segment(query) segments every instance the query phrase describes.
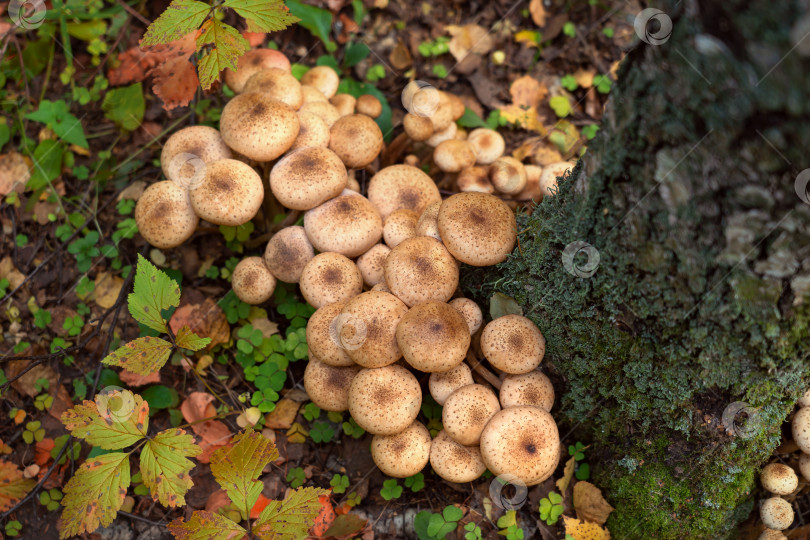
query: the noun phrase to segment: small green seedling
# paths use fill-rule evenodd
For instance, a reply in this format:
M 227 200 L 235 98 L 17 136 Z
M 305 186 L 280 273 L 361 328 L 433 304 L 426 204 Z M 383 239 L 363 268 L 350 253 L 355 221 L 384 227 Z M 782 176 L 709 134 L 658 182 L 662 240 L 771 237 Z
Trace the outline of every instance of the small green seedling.
M 539 509 L 541 519 L 549 525 L 554 525 L 562 514 L 564 510 L 562 503 L 563 499 L 561 495 L 555 492 L 550 492 L 547 498 L 541 498 Z
M 402 494 L 403 490 L 402 486 L 399 486 L 396 479 L 388 479 L 383 482 L 383 487 L 380 492 L 381 496 L 387 501 L 394 499 L 398 499 Z
M 7 536 L 14 537 L 18 536 L 22 529 L 22 525 L 19 521 L 13 520 L 6 523 L 5 528 L 5 533 Z
M 57 510 L 60 506 L 59 502 L 62 498 L 63 494 L 59 489 L 54 488 L 47 491 L 42 491 L 39 496 L 39 500 L 40 504 L 46 507 L 48 511 L 53 511 Z
M 335 435 L 334 429 L 326 422 L 316 422 L 311 426 L 309 433 L 313 441 L 317 443 L 330 442 Z
M 404 482 L 405 486 L 410 488 L 412 492 L 418 492 L 425 488 L 424 476 L 423 473 L 418 473 L 414 475 L 406 478 Z
M 414 519 L 414 528 L 420 540 L 443 540 L 458 527 L 458 523 L 464 514 L 463 510 L 454 505 L 449 505 L 443 509 L 441 513 L 433 513 L 427 510 L 419 512 Z
M 306 480 L 306 475 L 302 467 L 296 467 L 289 470 L 286 476 L 286 480 L 294 490 L 304 484 Z
M 516 510 L 509 510 L 497 520 L 497 526 L 502 530 L 499 530 L 498 534 L 504 536 L 509 540 L 520 540 L 524 538 L 524 533 L 517 523 Z
M 335 474 L 330 481 L 330 485 L 334 494 L 343 494 L 348 488 L 350 483 L 347 475 Z
M 464 527 L 465 532 L 464 539 L 467 540 L 481 540 L 482 536 L 482 532 L 480 527 L 473 522 L 469 522 Z
M 32 421 L 27 423 L 26 424 L 25 429 L 22 435 L 24 442 L 29 445 L 33 443 L 42 441 L 45 435 L 45 430 L 41 426 L 41 422 L 37 421 Z

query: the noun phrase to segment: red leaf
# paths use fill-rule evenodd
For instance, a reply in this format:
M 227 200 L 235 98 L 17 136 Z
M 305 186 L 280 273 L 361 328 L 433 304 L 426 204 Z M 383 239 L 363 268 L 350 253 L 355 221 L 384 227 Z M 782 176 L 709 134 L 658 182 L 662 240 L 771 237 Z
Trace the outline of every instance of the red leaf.
M 118 55 L 118 67 L 108 70 L 108 78 L 111 85 L 120 85 L 142 81 L 149 75 L 152 69 L 172 58 L 188 58 L 196 49 L 196 38 L 197 32 L 192 32 L 181 39 L 170 43 L 143 48 L 134 47 Z
M 257 519 L 266 506 L 272 501 L 260 493 L 256 503 L 253 507 L 250 512 L 250 519 Z
M 179 107 L 186 106 L 194 97 L 199 81 L 196 69 L 186 58 L 175 57 L 155 67 L 151 72 L 154 76 L 153 91 L 163 102 L 163 107 L 166 111 Z
M 330 494 L 319 496 L 319 501 L 322 505 L 322 507 L 314 522 L 311 532 L 313 536 L 321 537 L 329 528 L 332 523 L 335 519 L 336 515 L 330 500 Z

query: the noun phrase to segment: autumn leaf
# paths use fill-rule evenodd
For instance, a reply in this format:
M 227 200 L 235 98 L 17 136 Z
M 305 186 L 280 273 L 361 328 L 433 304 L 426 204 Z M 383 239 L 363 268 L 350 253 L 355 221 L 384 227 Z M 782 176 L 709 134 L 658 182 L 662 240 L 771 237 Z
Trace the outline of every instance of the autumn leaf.
M 140 468 L 143 478 L 144 484 L 150 489 L 153 500 L 158 501 L 165 506 L 172 507 L 185 505 L 184 494 L 194 485 L 188 473 L 196 464 L 185 458 L 199 455 L 202 451 L 200 447 L 194 443 L 193 437 L 181 429 L 170 429 L 159 433 L 147 442 L 141 453 L 140 460 Z
M 583 481 L 579 481 L 574 485 L 573 498 L 573 504 L 578 518 L 604 525 L 610 514 L 614 509 L 604 498 L 599 488 L 589 482 Z
M 170 522 L 167 527 L 177 540 L 230 540 L 242 537 L 248 533 L 240 526 L 222 515 L 207 511 L 195 511 L 187 522 L 182 517 Z
M 611 540 L 610 532 L 595 523 L 586 522 L 567 516 L 563 516 L 564 521 L 565 533 L 573 537 L 577 540 Z
M 227 343 L 230 339 L 230 329 L 225 312 L 217 305 L 216 301 L 210 298 L 206 298 L 200 303 L 183 303 L 173 314 L 169 323 L 170 327 L 176 334 L 184 326 L 188 326 L 195 333 L 209 337 L 212 341 L 206 346 L 209 350 L 219 344 Z M 192 290 L 188 290 L 184 292 L 184 295 Z
M 160 332 L 166 333 L 166 324 L 161 314 L 162 310 L 179 305 L 180 293 L 179 286 L 166 274 L 160 271 L 139 253 L 136 275 L 134 281 L 134 290 L 128 297 L 128 307 L 132 316 L 141 323 Z
M 138 442 L 146 436 L 148 425 L 148 404 L 138 395 L 126 390 L 97 394 L 95 401 L 87 400 L 62 414 L 61 421 L 72 435 L 105 450 L 115 450 L 124 448 Z
M 183 326 L 178 332 L 175 338 L 176 344 L 182 348 L 194 351 L 198 351 L 210 343 L 211 339 L 207 337 L 201 337 L 196 334 L 187 326 Z
M 566 463 L 564 469 L 563 477 L 556 481 L 556 485 L 560 493 L 564 496 L 567 489 L 574 474 L 576 461 L 572 456 Z
M 193 0 L 174 0 L 166 9 L 147 29 L 141 44 L 146 46 L 169 43 L 199 28 L 212 9 L 208 4 Z
M 236 29 L 216 19 L 210 19 L 202 26 L 202 32 L 197 38 L 197 47 L 199 51 L 207 45 L 213 45 L 200 58 L 198 64 L 198 70 L 201 86 L 205 91 L 219 78 L 219 73 L 226 68 L 236 71 L 238 58 L 249 49 L 249 43 Z
M 146 336 L 131 341 L 110 354 L 101 361 L 105 364 L 119 366 L 139 375 L 148 375 L 160 370 L 168 359 L 172 350 L 172 344 L 160 338 Z
M 301 20 L 290 14 L 288 9 L 282 0 L 225 0 L 223 5 L 233 9 L 247 21 L 248 31 L 253 32 L 272 32 L 282 30 Z
M 12 505 L 24 497 L 36 484 L 36 480 L 24 478 L 22 472 L 15 464 L 4 461 L 0 461 L 0 511 L 5 511 L 12 507 Z
M 324 495 L 328 495 L 330 491 L 320 488 L 306 487 L 294 490 L 282 501 L 271 501 L 261 514 L 253 528 L 253 533 L 262 540 L 295 540 L 306 536 L 307 532 L 318 515 L 322 506 L 318 498 Z
M 182 107 L 188 105 L 194 97 L 199 83 L 198 75 L 194 67 L 189 61 L 187 57 L 174 57 L 156 66 L 150 73 L 154 76 L 152 90 L 163 102 L 163 108 L 168 111 L 178 107 Z

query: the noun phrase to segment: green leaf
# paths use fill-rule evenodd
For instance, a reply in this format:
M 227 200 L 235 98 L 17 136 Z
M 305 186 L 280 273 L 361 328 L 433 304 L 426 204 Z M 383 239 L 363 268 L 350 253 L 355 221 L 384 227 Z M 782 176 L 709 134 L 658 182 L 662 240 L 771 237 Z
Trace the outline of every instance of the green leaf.
M 239 433 L 231 440 L 235 444 L 230 448 L 218 449 L 213 455 L 210 464 L 212 473 L 217 481 L 242 514 L 243 518 L 247 518 L 250 510 L 255 504 L 263 488 L 263 483 L 257 480 L 265 466 L 278 458 L 279 454 L 273 443 L 258 432 L 250 430 Z
M 9 141 L 11 136 L 11 132 L 8 124 L 4 123 L 0 123 L 0 149 Z
M 150 328 L 166 333 L 166 324 L 160 312 L 170 307 L 178 307 L 180 298 L 180 290 L 178 285 L 166 274 L 160 271 L 139 253 L 133 293 L 128 295 L 128 307 L 131 314 L 136 320 Z
M 571 110 L 571 106 L 569 101 L 567 97 L 563 96 L 553 96 L 549 101 L 549 105 L 558 117 L 562 118 L 570 114 Z
M 64 507 L 60 521 L 60 539 L 95 531 L 100 526 L 107 526 L 111 524 L 124 501 L 130 481 L 129 453 L 113 452 L 86 460 L 65 486 L 62 503 Z
M 63 140 L 70 144 L 75 144 L 84 148 L 89 148 L 80 120 L 70 113 L 67 105 L 62 99 L 55 102 L 43 99 L 40 103 L 37 111 L 26 114 L 25 117 L 32 120 L 46 124 Z
M 139 82 L 125 87 L 109 90 L 106 94 L 102 104 L 106 119 L 107 118 L 123 129 L 130 132 L 136 130 L 142 123 L 145 111 L 145 102 L 143 94 L 142 83 Z
M 236 71 L 237 67 L 237 61 L 240 56 L 250 49 L 249 42 L 233 27 L 216 19 L 210 19 L 203 25 L 202 32 L 196 39 L 198 51 L 209 44 L 213 46 L 198 60 L 198 71 L 201 87 L 206 91 L 219 77 L 219 73 L 226 68 Z
M 160 370 L 168 359 L 172 350 L 172 344 L 162 339 L 146 336 L 129 342 L 110 354 L 101 361 L 105 364 L 118 366 L 140 375 L 148 375 Z
M 174 0 L 166 9 L 147 29 L 141 42 L 141 46 L 148 46 L 171 42 L 181 38 L 190 32 L 197 30 L 206 18 L 212 9 L 208 4 L 193 0 Z
M 122 449 L 139 441 L 146 436 L 148 425 L 148 404 L 139 396 L 127 390 L 116 390 L 111 392 L 98 394 L 93 401 L 86 401 L 64 412 L 61 417 L 61 421 L 74 437 L 86 440 L 89 444 L 108 450 Z
M 144 484 L 150 489 L 153 500 L 158 501 L 165 506 L 172 507 L 185 505 L 184 494 L 194 485 L 188 473 L 196 464 L 185 458 L 199 455 L 202 451 L 200 447 L 194 443 L 193 437 L 181 429 L 170 429 L 159 433 L 147 442 L 141 453 L 140 460 L 140 470 L 142 474 Z
M 561 495 L 555 492 L 550 492 L 548 498 L 549 499 L 551 503 L 556 504 L 554 505 L 561 503 L 563 499 Z
M 466 107 L 464 114 L 457 120 L 457 124 L 462 127 L 469 128 L 487 128 L 488 126 L 485 121 L 472 110 Z
M 231 540 L 243 538 L 247 533 L 241 526 L 220 514 L 207 511 L 195 511 L 189 520 L 184 522 L 182 517 L 175 519 L 166 526 L 176 539 L 181 540 Z
M 523 311 L 520 305 L 512 298 L 502 293 L 498 292 L 493 295 L 490 299 L 490 314 L 493 320 L 494 319 L 511 314 L 522 315 Z
M 38 190 L 46 186 L 60 175 L 64 151 L 63 143 L 55 140 L 47 139 L 38 144 L 34 151 L 33 160 L 33 168 L 31 176 L 28 182 L 28 187 L 34 190 Z
M 365 43 L 354 43 L 346 47 L 343 62 L 347 68 L 353 67 L 370 55 L 370 49 Z
M 144 390 L 141 394 L 145 401 L 149 404 L 150 410 L 165 409 L 175 407 L 179 404 L 179 397 L 177 391 L 171 388 L 161 385 L 154 385 Z
M 305 537 L 313 522 L 318 515 L 322 506 L 319 500 L 320 496 L 328 496 L 329 491 L 321 488 L 307 487 L 294 490 L 282 501 L 271 501 L 261 513 L 253 528 L 253 533 L 262 540 L 295 540 Z
M 442 513 L 445 520 L 449 522 L 458 522 L 463 516 L 463 510 L 454 505 L 450 505 L 445 507 Z
M 291 13 L 295 16 L 300 19 L 299 24 L 311 32 L 316 37 L 322 41 L 329 52 L 337 50 L 337 46 L 329 37 L 331 30 L 333 21 L 333 17 L 330 11 L 303 3 L 298 0 L 287 0 L 287 5 Z
M 187 326 L 183 326 L 176 334 L 175 341 L 178 346 L 182 348 L 194 351 L 198 351 L 210 343 L 211 338 L 205 337 L 201 337 L 196 334 Z
M 271 32 L 283 30 L 301 19 L 290 14 L 289 10 L 282 0 L 225 0 L 223 5 L 233 9 L 240 15 L 246 19 L 249 32 Z

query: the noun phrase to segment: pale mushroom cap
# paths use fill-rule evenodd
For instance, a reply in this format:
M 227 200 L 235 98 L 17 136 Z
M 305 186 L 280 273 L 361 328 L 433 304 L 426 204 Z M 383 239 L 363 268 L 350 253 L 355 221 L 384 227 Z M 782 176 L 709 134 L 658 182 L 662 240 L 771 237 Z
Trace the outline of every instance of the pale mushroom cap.
M 306 84 L 302 84 L 302 92 L 304 99 L 304 103 L 315 102 L 329 102 L 329 98 L 328 98 L 319 90 L 313 86 Z
M 243 92 L 244 86 L 251 76 L 260 71 L 272 68 L 279 68 L 288 72 L 292 69 L 290 62 L 284 54 L 276 50 L 270 49 L 254 49 L 247 52 L 239 58 L 236 72 L 229 69 L 225 69 L 224 79 L 229 88 L 238 94 Z
M 272 295 L 275 289 L 276 283 L 276 279 L 270 271 L 265 265 L 262 257 L 249 257 L 240 261 L 235 268 L 232 275 L 232 287 L 237 297 L 243 302 L 254 305 L 260 304 L 266 302 Z
M 485 386 L 478 384 L 471 384 L 460 387 L 448 396 L 444 404 L 442 412 L 442 422 L 444 429 L 451 438 L 460 444 L 467 446 L 474 446 L 479 444 L 479 440 L 486 424 L 497 412 L 501 410 L 498 398 L 492 390 Z
M 352 380 L 362 368 L 358 366 L 335 367 L 322 362 L 311 355 L 304 372 L 304 387 L 310 399 L 322 410 L 340 412 L 348 410 L 349 404 L 349 390 Z
M 780 463 L 772 463 L 765 466 L 760 473 L 760 480 L 763 488 L 769 492 L 778 495 L 787 495 L 795 491 L 798 486 L 798 478 L 794 470 L 790 466 Z
M 419 214 L 411 210 L 405 209 L 401 209 L 393 212 L 384 220 L 383 229 L 383 237 L 386 244 L 391 248 L 395 247 L 405 240 L 416 236 L 416 225 L 419 219 Z
M 549 477 L 557 467 L 560 455 L 560 441 L 558 429 L 551 415 L 538 407 L 524 406 L 517 406 L 501 410 L 492 417 L 483 430 L 480 440 L 480 446 L 482 457 L 489 470 L 495 475 L 511 475 L 519 479 L 528 486 L 539 484 Z
M 524 165 L 518 160 L 509 156 L 504 156 L 497 159 L 490 165 L 489 178 L 495 189 L 500 192 L 509 195 L 513 195 L 519 193 L 526 187 L 528 179 Z
M 460 261 L 475 266 L 490 266 L 504 261 L 512 250 L 516 242 L 516 221 L 514 213 L 504 202 L 495 196 L 483 193 L 458 193 L 445 200 L 440 207 L 437 220 L 438 231 L 444 244 L 452 255 Z
M 542 174 L 542 168 L 535 165 L 524 165 L 527 179 L 526 185 L 522 191 L 514 195 L 514 199 L 526 201 L 531 200 L 539 203 L 547 193 L 545 189 L 541 188 L 540 183 L 540 178 Z
M 490 164 L 503 155 L 505 148 L 505 142 L 503 138 L 497 131 L 486 128 L 478 128 L 469 133 L 467 140 L 473 147 L 476 153 L 476 163 L 481 164 Z
M 423 211 L 417 222 L 416 229 L 416 236 L 425 236 L 434 238 L 439 241 L 441 241 L 441 236 L 438 227 L 438 215 L 442 202 L 437 202 L 430 205 Z
M 520 374 L 527 373 L 535 369 L 541 362 L 545 353 L 545 338 L 535 324 L 528 318 L 513 314 L 500 317 L 492 321 L 485 326 L 481 336 L 481 349 L 483 354 L 494 367 L 508 374 Z
M 326 364 L 338 367 L 342 367 L 355 365 L 340 342 L 338 334 L 338 324 L 341 322 L 338 317 L 346 302 L 336 302 L 319 307 L 309 319 L 306 328 L 306 341 L 311 353 L 310 359 L 313 355 Z
M 349 168 L 359 168 L 364 167 L 374 161 L 382 149 L 383 145 L 383 135 L 376 122 L 367 116 L 358 114 L 353 114 L 340 118 L 331 126 L 329 147 L 337 154 Z
M 212 162 L 233 157 L 232 153 L 222 138 L 218 130 L 207 126 L 198 125 L 184 128 L 171 135 L 167 140 L 162 149 L 160 158 L 162 170 L 166 178 L 173 181 L 182 187 L 189 188 L 201 180 L 205 173 L 205 165 Z
M 800 407 L 805 407 L 810 406 L 810 389 L 809 389 L 804 392 L 804 393 L 798 400 L 797 405 Z
M 359 114 L 363 114 L 372 118 L 378 118 L 382 113 L 382 104 L 375 96 L 368 94 L 363 94 L 357 100 L 356 109 Z
M 270 161 L 280 156 L 290 148 L 298 135 L 299 123 L 297 115 L 291 107 L 264 94 L 254 92 L 238 95 L 226 104 L 222 111 L 220 122 L 220 132 L 227 145 L 244 156 L 257 161 Z
M 349 300 L 339 314 L 335 323 L 338 338 L 347 355 L 356 363 L 367 368 L 376 368 L 394 364 L 402 355 L 397 344 L 396 335 L 397 325 L 408 310 L 407 306 L 395 296 L 387 292 L 368 291 Z
M 257 213 L 263 202 L 264 190 L 261 178 L 255 170 L 243 162 L 232 159 L 224 159 L 207 165 L 204 179 L 189 192 L 192 207 L 199 217 L 216 225 L 235 226 L 241 225 L 251 220 Z
M 356 98 L 349 94 L 337 94 L 329 100 L 332 105 L 336 107 L 341 117 L 355 113 Z
M 311 112 L 307 111 L 298 111 L 297 114 L 299 121 L 299 132 L 290 150 L 294 150 L 307 147 L 328 147 L 330 134 L 329 127 L 323 119 Z
M 460 171 L 456 179 L 456 181 L 459 191 L 464 192 L 469 192 L 494 193 L 495 189 L 489 180 L 489 170 L 480 166 L 473 166 Z
M 188 191 L 170 180 L 164 180 L 153 184 L 146 188 L 136 204 L 134 215 L 138 230 L 145 240 L 151 245 L 160 249 L 165 249 L 178 246 L 191 237 L 197 226 L 199 219 L 190 202 Z
M 794 441 L 804 453 L 810 453 L 810 407 L 802 407 L 795 414 L 792 421 L 792 432 Z
M 760 516 L 766 527 L 776 530 L 783 530 L 789 528 L 794 519 L 794 512 L 791 504 L 786 500 L 780 497 L 773 497 L 764 501 L 760 509 Z
M 274 165 L 270 174 L 269 182 L 272 193 L 283 206 L 297 210 L 309 210 L 339 195 L 346 186 L 347 178 L 346 168 L 338 156 L 328 148 L 318 147 L 308 147 L 299 149 L 287 154 Z M 320 251 L 331 251 L 326 248 Z
M 382 220 L 376 208 L 364 197 L 355 193 L 349 193 L 334 198 L 306 212 L 304 216 L 304 227 L 311 243 L 319 252 L 332 251 L 353 258 L 363 254 L 380 241 L 382 234 Z
M 459 297 L 451 300 L 448 304 L 458 311 L 466 321 L 471 335 L 476 333 L 483 323 L 483 314 L 477 303 L 468 298 Z
M 266 265 L 272 274 L 281 281 L 288 283 L 298 283 L 305 266 L 314 256 L 314 249 L 306 235 L 304 228 L 300 226 L 290 226 L 279 231 L 269 240 L 265 250 L 264 259 Z
M 354 175 L 354 169 L 348 176 L 346 189 L 353 191 L 356 193 L 360 194 L 361 190 L 361 187 Z
M 757 540 L 788 540 L 788 537 L 784 535 L 781 531 L 777 531 L 772 529 L 765 529 L 759 536 Z
M 288 71 L 278 68 L 270 68 L 258 72 L 252 75 L 247 81 L 243 89 L 243 93 L 258 92 L 284 103 L 295 110 L 299 109 L 303 103 L 303 95 L 299 81 Z
M 452 117 L 454 121 L 459 119 L 464 115 L 466 108 L 463 101 L 456 95 L 448 92 L 443 92 L 443 96 L 444 98 L 450 106 L 452 113 Z
M 557 187 L 557 177 L 562 176 L 569 170 L 572 169 L 575 164 L 571 162 L 567 162 L 563 161 L 549 164 L 544 166 L 539 182 L 540 188 L 544 191 L 545 195 L 552 195 L 551 189 Z
M 545 411 L 550 412 L 554 403 L 555 395 L 552 383 L 546 375 L 539 371 L 535 370 L 524 374 L 507 376 L 503 379 L 499 397 L 502 408 L 525 405 L 539 407 Z
M 463 362 L 448 371 L 431 373 L 429 380 L 429 390 L 431 395 L 439 405 L 443 405 L 449 395 L 459 388 L 474 383 L 471 371 L 467 364 Z
M 383 367 L 361 370 L 353 380 L 349 392 L 349 410 L 356 423 L 365 430 L 375 435 L 392 435 L 405 430 L 416 418 L 420 410 L 422 397 L 421 389 L 415 376 L 399 365 L 395 364 Z
M 444 172 L 458 172 L 475 164 L 476 158 L 474 148 L 466 141 L 461 141 L 454 139 L 439 143 L 434 150 L 433 159 L 437 166 Z
M 471 338 L 467 324 L 461 314 L 448 304 L 432 300 L 415 305 L 403 316 L 396 329 L 396 339 L 403 356 L 408 363 L 417 370 L 430 373 L 447 371 L 454 368 L 463 362 L 470 344 Z
M 419 116 L 409 113 L 407 113 L 403 119 L 403 127 L 408 136 L 415 141 L 427 141 L 433 134 L 433 124 L 429 117 Z
M 337 121 L 341 117 L 340 113 L 336 107 L 327 101 L 312 101 L 310 102 L 305 102 L 299 110 L 299 112 L 306 112 L 314 114 L 322 119 L 330 129 Z
M 440 91 L 439 93 L 440 97 L 439 106 L 430 117 L 434 127 L 434 131 L 441 131 L 447 128 L 448 125 L 454 123 L 454 112 L 453 107 L 449 102 L 445 93 Z
M 391 293 L 390 289 L 389 289 L 384 281 L 382 281 L 371 288 L 372 291 L 377 291 L 382 292 Z
M 391 250 L 386 244 L 376 244 L 356 260 L 356 264 L 361 273 L 364 282 L 367 287 L 372 287 L 378 283 L 384 282 L 384 262 Z
M 801 453 L 799 460 L 799 470 L 804 480 L 810 482 L 810 454 Z
M 317 255 L 304 267 L 299 284 L 301 292 L 307 302 L 317 309 L 324 305 L 337 302 L 346 301 L 361 293 L 363 284 L 361 275 L 354 262 L 339 253 L 325 252 Z
M 450 299 L 458 286 L 459 270 L 457 263 L 439 241 L 428 237 L 414 237 L 401 243 L 390 252 L 386 260 L 384 273 L 387 286 L 393 293 L 409 306 L 430 300 L 446 302 Z
M 302 84 L 313 86 L 328 98 L 333 97 L 337 92 L 340 81 L 338 74 L 331 68 L 327 66 L 315 66 L 305 73 L 300 80 Z
M 445 129 L 434 131 L 433 134 L 424 142 L 429 146 L 435 148 L 443 142 L 456 139 L 459 131 L 457 126 L 455 123 L 451 123 L 444 128 Z
M 407 165 L 399 165 L 387 166 L 378 172 L 370 179 L 368 187 L 368 200 L 376 206 L 384 220 L 392 213 L 398 210 L 407 209 L 421 214 L 428 205 L 437 202 L 441 202 L 441 195 L 434 181 L 420 169 Z
M 431 452 L 431 440 L 430 433 L 426 427 L 418 421 L 415 421 L 403 431 L 392 435 L 374 435 L 371 444 L 371 455 L 374 462 L 385 475 L 396 478 L 406 478 L 420 472 L 428 463 Z
M 448 481 L 456 483 L 470 482 L 480 477 L 486 471 L 486 466 L 482 459 L 479 447 L 475 446 L 465 446 L 454 441 L 446 431 L 442 429 L 432 441 L 430 453 L 430 463 L 433 470 L 442 478 Z

